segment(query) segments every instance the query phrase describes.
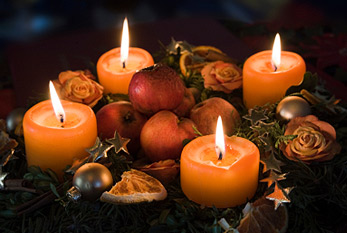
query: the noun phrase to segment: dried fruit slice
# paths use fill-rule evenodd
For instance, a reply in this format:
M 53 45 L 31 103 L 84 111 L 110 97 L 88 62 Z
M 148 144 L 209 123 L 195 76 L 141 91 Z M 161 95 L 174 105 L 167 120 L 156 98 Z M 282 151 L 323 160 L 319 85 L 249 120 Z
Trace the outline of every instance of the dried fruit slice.
M 246 206 L 243 211 L 244 217 L 241 221 L 237 229 L 241 233 L 282 233 L 286 232 L 288 221 L 288 215 L 286 207 L 283 205 L 279 206 L 276 211 L 274 208 L 274 202 L 269 200 L 263 197 L 250 204 L 249 202 Z
M 162 200 L 166 198 L 167 192 L 165 188 L 158 180 L 151 176 L 143 172 L 133 169 L 123 173 L 122 176 L 122 180 L 112 187 L 110 191 L 106 191 L 101 195 L 100 200 L 106 202 L 116 204 L 127 204 L 145 202 L 150 202 L 154 200 Z

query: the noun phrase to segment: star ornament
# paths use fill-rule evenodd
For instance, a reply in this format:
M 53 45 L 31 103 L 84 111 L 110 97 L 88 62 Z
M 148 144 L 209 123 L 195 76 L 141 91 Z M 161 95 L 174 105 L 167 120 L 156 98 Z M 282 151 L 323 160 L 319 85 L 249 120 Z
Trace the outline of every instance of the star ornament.
M 262 135 L 258 137 L 262 143 L 263 143 L 265 152 L 268 152 L 273 150 L 273 144 L 272 140 L 268 135 L 270 134 L 267 132 Z
M 114 136 L 114 137 L 110 139 L 106 139 L 106 142 L 110 143 L 114 148 L 116 153 L 118 154 L 121 151 L 126 152 L 124 153 L 129 154 L 127 147 L 127 145 L 130 141 L 130 139 L 121 137 L 121 136 L 116 130 Z
M 270 194 L 266 196 L 266 200 L 267 199 L 274 201 L 275 203 L 274 209 L 277 210 L 278 207 L 284 203 L 290 203 L 291 201 L 289 198 L 289 194 L 293 188 L 293 187 L 284 188 L 284 189 L 279 186 L 276 181 L 274 191 Z
M 65 171 L 65 173 L 72 175 L 74 175 L 78 168 L 79 168 L 83 165 L 87 163 L 89 159 L 89 157 L 81 159 L 79 159 L 75 160 L 72 164 L 70 168 Z
M 273 154 L 272 150 L 266 158 L 261 158 L 260 162 L 264 165 L 263 172 L 264 173 L 270 170 L 273 170 L 279 173 L 282 173 L 280 167 L 284 165 L 285 164 L 281 161 L 275 158 L 274 153 Z
M 86 151 L 90 154 L 89 159 L 90 159 L 93 161 L 91 162 L 95 162 L 104 157 L 107 157 L 107 152 L 115 145 L 103 144 L 98 137 L 97 138 L 95 144 L 90 148 L 86 149 Z
M 250 110 L 248 115 L 243 116 L 243 118 L 250 121 L 252 125 L 256 125 L 265 120 L 266 120 L 270 119 L 265 115 L 265 112 L 261 110 L 251 109 Z
M 270 170 L 270 172 L 269 176 L 259 181 L 262 182 L 266 182 L 268 183 L 268 187 L 270 187 L 272 184 L 282 180 L 285 180 L 286 178 L 285 176 L 289 173 L 279 174 L 278 174 L 272 170 Z

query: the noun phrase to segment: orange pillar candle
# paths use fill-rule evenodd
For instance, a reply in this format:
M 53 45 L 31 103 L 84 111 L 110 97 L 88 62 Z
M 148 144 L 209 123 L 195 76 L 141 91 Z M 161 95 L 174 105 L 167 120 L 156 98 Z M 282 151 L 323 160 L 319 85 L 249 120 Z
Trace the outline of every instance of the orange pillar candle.
M 291 86 L 298 85 L 302 82 L 306 67 L 304 60 L 301 56 L 293 52 L 281 51 L 280 47 L 279 36 L 278 37 L 278 44 L 275 39 L 273 51 L 263 51 L 255 54 L 248 58 L 244 64 L 243 71 L 243 98 L 245 106 L 249 109 L 254 107 L 255 105 L 262 106 L 267 103 L 275 103 L 285 96 L 286 90 Z
M 124 20 L 123 28 L 121 48 L 116 48 L 109 51 L 102 55 L 99 59 L 97 63 L 97 71 L 100 84 L 104 87 L 104 93 L 118 93 L 127 94 L 130 81 L 133 75 L 136 71 L 153 65 L 154 61 L 151 55 L 147 51 L 140 48 L 129 47 L 129 37 L 127 19 Z
M 78 103 L 66 101 L 61 101 L 65 114 L 59 114 L 59 117 L 65 118 L 63 124 L 55 115 L 51 100 L 46 100 L 35 105 L 26 112 L 23 121 L 23 126 L 26 154 L 28 166 L 37 165 L 43 170 L 50 168 L 62 179 L 63 171 L 67 165 L 71 165 L 75 159 L 81 159 L 88 155 L 86 149 L 94 145 L 97 135 L 97 127 L 95 114 L 91 108 L 86 105 Z
M 248 199 L 252 198 L 256 191 L 258 183 L 259 161 L 260 157 L 258 148 L 253 143 L 246 139 L 234 136 L 230 137 L 224 136 L 225 142 L 225 151 L 223 156 L 220 160 L 215 150 L 215 135 L 209 135 L 198 137 L 187 144 L 182 151 L 180 167 L 181 171 L 181 187 L 185 195 L 191 200 L 195 202 L 209 207 L 214 206 L 218 208 L 224 208 L 236 206 L 245 203 Z

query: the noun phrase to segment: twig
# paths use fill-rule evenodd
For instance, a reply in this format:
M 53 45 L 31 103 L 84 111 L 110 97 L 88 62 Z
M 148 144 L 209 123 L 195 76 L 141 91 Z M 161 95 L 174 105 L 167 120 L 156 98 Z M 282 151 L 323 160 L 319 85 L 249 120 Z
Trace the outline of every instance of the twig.
M 23 179 L 8 179 L 4 181 L 4 190 L 7 191 L 19 191 L 35 193 L 39 193 L 39 191 L 35 189 L 30 181 Z
M 57 198 L 53 192 L 51 191 L 49 191 L 45 193 L 23 204 L 17 207 L 16 210 L 18 216 L 32 212 L 50 203 L 56 199 Z M 57 187 L 57 191 L 60 193 L 62 191 L 64 183 L 63 183 L 58 186 Z

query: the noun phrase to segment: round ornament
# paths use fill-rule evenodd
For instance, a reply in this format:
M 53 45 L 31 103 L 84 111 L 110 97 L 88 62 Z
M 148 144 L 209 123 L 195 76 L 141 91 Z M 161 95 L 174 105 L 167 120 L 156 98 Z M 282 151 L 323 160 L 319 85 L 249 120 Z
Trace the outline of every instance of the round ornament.
M 279 102 L 279 103 L 276 109 L 276 115 L 279 120 L 284 120 L 288 121 L 296 117 L 303 116 L 305 116 L 311 114 L 311 110 L 310 106 L 306 100 L 300 97 L 296 96 L 289 96 L 284 98 Z
M 82 198 L 83 200 L 94 201 L 101 196 L 104 191 L 108 190 L 112 187 L 113 183 L 113 179 L 110 171 L 104 165 L 97 163 L 87 163 L 80 167 L 76 172 L 73 178 L 72 185 L 74 186 L 68 190 L 67 195 L 69 199 L 75 202 Z
M 13 132 L 22 121 L 25 113 L 26 111 L 26 109 L 22 108 L 17 108 L 15 109 L 9 113 L 6 119 L 6 125 L 8 132 Z

